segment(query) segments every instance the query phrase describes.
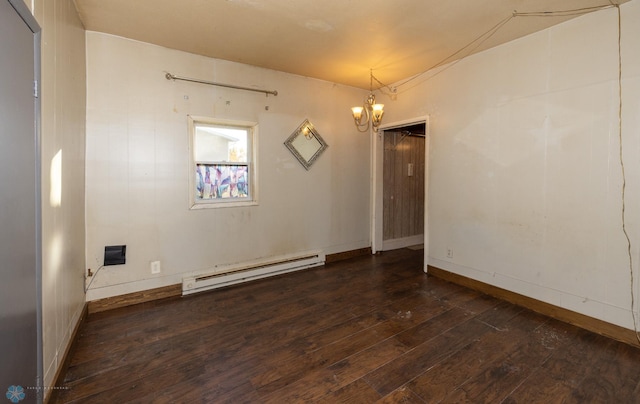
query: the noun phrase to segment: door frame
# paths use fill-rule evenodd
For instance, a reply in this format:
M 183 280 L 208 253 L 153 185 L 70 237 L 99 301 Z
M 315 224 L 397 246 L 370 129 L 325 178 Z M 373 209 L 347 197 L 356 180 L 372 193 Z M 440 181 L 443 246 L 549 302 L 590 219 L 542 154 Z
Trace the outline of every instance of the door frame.
M 425 115 L 400 121 L 391 122 L 380 126 L 377 132 L 373 132 L 372 147 L 372 180 L 371 203 L 371 226 L 370 233 L 372 254 L 382 250 L 383 242 L 383 135 L 384 131 L 416 124 L 425 124 L 425 194 L 424 203 L 425 207 L 424 224 L 424 271 L 427 271 L 429 251 L 428 239 L 428 200 L 429 166 L 430 133 L 429 116 Z

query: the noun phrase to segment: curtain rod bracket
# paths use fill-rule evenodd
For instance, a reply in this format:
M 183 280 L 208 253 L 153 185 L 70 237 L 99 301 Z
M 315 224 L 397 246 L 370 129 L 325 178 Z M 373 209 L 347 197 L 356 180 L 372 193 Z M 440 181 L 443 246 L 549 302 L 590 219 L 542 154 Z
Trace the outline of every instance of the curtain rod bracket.
M 172 74 L 166 71 L 165 78 L 168 80 L 178 80 L 185 81 L 202 84 L 222 87 L 241 90 L 256 92 L 264 93 L 268 97 L 269 94 L 276 96 L 279 94 L 276 90 L 271 91 L 245 87 L 226 84 L 190 78 L 178 76 Z

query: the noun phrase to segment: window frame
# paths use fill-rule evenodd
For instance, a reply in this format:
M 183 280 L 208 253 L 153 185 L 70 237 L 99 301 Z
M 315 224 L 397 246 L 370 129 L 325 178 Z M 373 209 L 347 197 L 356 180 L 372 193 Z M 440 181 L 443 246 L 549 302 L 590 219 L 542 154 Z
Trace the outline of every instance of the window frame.
M 188 115 L 189 159 L 189 208 L 192 210 L 214 208 L 223 208 L 232 207 L 253 206 L 258 204 L 258 193 L 257 144 L 258 122 L 223 119 L 209 117 Z M 196 151 L 195 147 L 196 127 L 199 125 L 208 125 L 247 130 L 247 163 L 225 162 L 200 162 L 196 160 Z M 195 175 L 198 164 L 241 166 L 247 166 L 248 178 L 248 197 L 244 198 L 212 199 L 200 199 L 196 198 L 196 180 Z

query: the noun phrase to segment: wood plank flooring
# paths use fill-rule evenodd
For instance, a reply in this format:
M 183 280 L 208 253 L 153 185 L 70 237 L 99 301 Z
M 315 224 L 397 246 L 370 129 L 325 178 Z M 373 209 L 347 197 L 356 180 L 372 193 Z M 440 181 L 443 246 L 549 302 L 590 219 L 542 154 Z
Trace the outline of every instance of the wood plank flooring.
M 640 401 L 640 350 L 422 273 L 422 251 L 404 249 L 337 262 L 321 267 L 182 298 L 167 299 L 90 315 L 80 332 L 65 378 L 63 390 L 58 390 L 53 402 L 92 403 L 310 403 L 401 403 L 501 403 L 631 403 Z

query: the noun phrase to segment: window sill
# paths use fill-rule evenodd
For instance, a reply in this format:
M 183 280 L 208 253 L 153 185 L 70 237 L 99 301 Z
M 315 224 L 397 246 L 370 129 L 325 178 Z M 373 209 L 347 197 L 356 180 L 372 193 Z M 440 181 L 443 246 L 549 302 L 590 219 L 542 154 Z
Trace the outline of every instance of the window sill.
M 213 209 L 224 208 L 241 207 L 256 206 L 259 204 L 255 199 L 250 201 L 233 201 L 225 202 L 221 201 L 203 202 L 192 203 L 189 210 Z

